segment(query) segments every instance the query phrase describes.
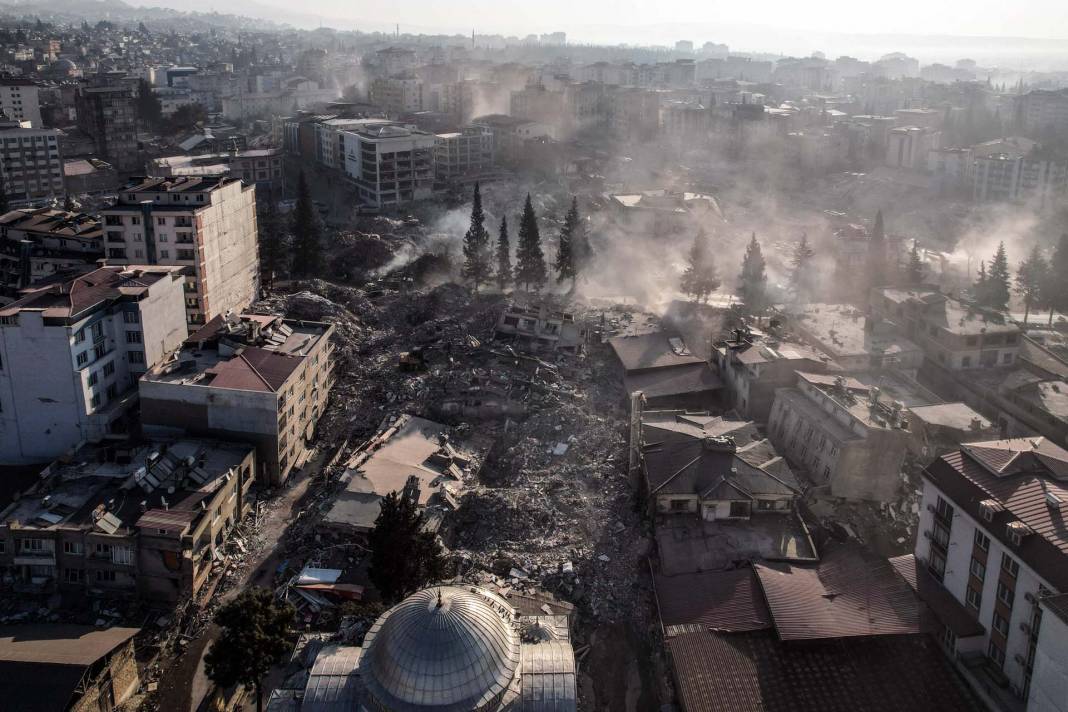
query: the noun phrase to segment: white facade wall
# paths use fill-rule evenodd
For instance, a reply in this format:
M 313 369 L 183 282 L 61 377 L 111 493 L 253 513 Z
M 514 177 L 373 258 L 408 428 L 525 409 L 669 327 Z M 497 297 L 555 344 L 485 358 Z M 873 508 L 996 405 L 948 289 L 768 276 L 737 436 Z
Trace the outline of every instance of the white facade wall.
M 7 117 L 16 121 L 29 121 L 32 128 L 39 129 L 43 127 L 43 123 L 39 103 L 39 91 L 37 86 L 17 84 L 0 84 L 0 108 Z
M 1068 712 L 1068 623 L 1044 607 L 1034 666 L 1034 674 L 1028 700 L 1027 712 Z

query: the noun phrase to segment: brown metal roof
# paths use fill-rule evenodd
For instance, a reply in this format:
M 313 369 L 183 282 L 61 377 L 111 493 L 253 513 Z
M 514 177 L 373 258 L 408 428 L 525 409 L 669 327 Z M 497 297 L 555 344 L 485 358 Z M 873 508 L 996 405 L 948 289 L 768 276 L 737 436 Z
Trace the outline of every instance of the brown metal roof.
M 913 589 L 940 622 L 947 625 L 958 638 L 984 635 L 985 630 L 972 613 L 928 572 L 926 567 L 918 565 L 914 553 L 889 559 L 891 565 Z
M 303 357 L 284 354 L 278 352 L 257 347 L 250 347 L 233 357 L 212 367 L 209 371 L 214 377 L 209 385 L 218 388 L 270 392 L 277 392 L 303 361 Z
M 703 359 L 687 351 L 679 352 L 672 348 L 669 338 L 681 338 L 664 332 L 614 337 L 609 340 L 609 344 L 627 372 L 692 364 L 706 363 Z
M 148 268 L 144 270 L 128 267 L 102 267 L 78 276 L 26 291 L 25 296 L 0 309 L 0 315 L 15 315 L 21 310 L 41 310 L 46 318 L 73 318 L 102 303 L 120 298 L 126 295 L 136 295 L 169 273 L 171 268 Z
M 0 626 L 0 662 L 21 662 L 87 666 L 92 664 L 129 640 L 138 633 L 140 629 L 117 627 L 99 629 L 89 626 L 62 624 L 36 624 L 32 625 Z
M 735 570 L 685 574 L 674 576 L 656 575 L 653 580 L 662 624 L 671 633 L 672 628 L 692 629 L 696 628 L 730 632 L 737 632 L 769 629 L 772 625 L 771 617 L 753 570 L 749 567 Z
M 817 565 L 801 565 L 781 562 L 753 564 L 781 640 L 799 640 L 913 634 L 922 632 L 924 610 L 914 591 L 885 559 L 856 544 L 832 544 Z
M 850 639 L 800 644 L 778 641 L 770 630 L 735 634 L 704 632 L 684 633 L 666 641 L 673 665 L 680 704 L 685 712 L 970 712 L 982 708 L 958 679 L 934 641 L 929 636 L 898 636 L 869 639 Z

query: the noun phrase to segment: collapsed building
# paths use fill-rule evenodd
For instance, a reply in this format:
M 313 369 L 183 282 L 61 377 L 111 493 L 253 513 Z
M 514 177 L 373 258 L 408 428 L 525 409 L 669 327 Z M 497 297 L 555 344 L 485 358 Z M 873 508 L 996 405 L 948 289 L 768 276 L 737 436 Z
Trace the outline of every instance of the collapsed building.
M 18 290 L 26 288 L 37 281 L 74 268 L 88 268 L 104 255 L 103 236 L 100 221 L 90 215 L 51 208 L 14 210 L 0 217 L 0 299 L 9 300 L 18 299 Z
M 621 336 L 610 339 L 609 343 L 624 371 L 624 388 L 628 394 L 641 393 L 649 409 L 680 408 L 705 409 L 717 404 L 723 383 L 707 361 L 691 353 L 683 339 L 663 332 L 649 334 Z
M 175 604 L 195 596 L 209 579 L 214 564 L 224 558 L 224 548 L 233 529 L 250 509 L 249 490 L 254 481 L 255 451 L 251 446 L 198 440 L 182 440 L 131 449 L 114 448 L 84 451 L 73 461 L 52 463 L 42 474 L 38 483 L 0 512 L 0 562 L 7 590 L 23 594 L 58 594 L 75 606 L 86 597 L 137 597 L 157 603 Z
M 496 339 L 513 344 L 524 350 L 554 352 L 576 354 L 580 352 L 588 336 L 588 330 L 577 321 L 574 313 L 555 309 L 545 304 L 529 306 L 512 304 L 500 314 L 494 333 Z
M 257 446 L 258 475 L 266 484 L 283 484 L 292 471 L 310 456 L 309 446 L 333 385 L 333 324 L 285 319 L 275 316 L 231 314 L 214 318 L 191 336 L 168 360 L 147 372 L 139 383 L 142 423 L 146 433 L 171 438 L 184 433 L 246 442 Z

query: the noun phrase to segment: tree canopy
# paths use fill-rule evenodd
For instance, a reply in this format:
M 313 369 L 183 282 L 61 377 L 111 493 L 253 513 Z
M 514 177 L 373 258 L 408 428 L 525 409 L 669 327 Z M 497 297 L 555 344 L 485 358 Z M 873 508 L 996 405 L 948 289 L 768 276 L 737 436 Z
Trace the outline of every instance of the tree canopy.
M 292 218 L 291 229 L 293 237 L 293 249 L 291 271 L 294 276 L 303 278 L 315 276 L 322 272 L 322 227 L 318 213 L 312 199 L 310 189 L 303 171 L 298 175 L 297 199 Z
M 1034 245 L 1028 256 L 1019 266 L 1015 280 L 1015 291 L 1020 296 L 1025 308 L 1024 323 L 1026 327 L 1032 309 L 1037 309 L 1044 301 L 1043 289 L 1048 285 L 1048 275 L 1049 267 L 1044 258 L 1038 245 Z
M 401 493 L 393 492 L 382 498 L 380 511 L 369 537 L 371 551 L 369 577 L 387 602 L 396 602 L 428 584 L 441 579 L 444 572 L 444 560 L 441 547 L 434 534 L 425 530 L 425 519 L 413 493 L 406 491 Z
M 472 284 L 476 293 L 481 285 L 489 283 L 492 278 L 492 253 L 490 245 L 490 236 L 485 227 L 485 216 L 483 210 L 479 184 L 476 182 L 474 187 L 470 225 L 464 236 L 463 243 L 464 264 L 462 269 L 463 277 Z
M 739 284 L 740 295 L 747 312 L 751 314 L 761 314 L 767 307 L 767 284 L 766 263 L 761 246 L 754 231 L 747 246 L 743 261 Z
M 718 289 L 721 284 L 707 234 L 700 228 L 695 237 L 687 258 L 687 264 L 683 272 L 680 283 L 681 290 L 693 300 L 707 302 L 710 295 Z
M 790 286 L 794 293 L 795 299 L 799 302 L 809 301 L 814 286 L 812 270 L 812 260 L 815 254 L 808 242 L 806 233 L 802 233 L 800 241 L 796 244 L 791 260 Z
M 518 236 L 515 276 L 516 283 L 529 290 L 540 291 L 544 286 L 547 280 L 547 270 L 544 255 L 541 244 L 541 239 L 531 198 L 528 192 L 521 218 Z
M 513 269 L 511 261 L 511 253 L 510 240 L 508 232 L 507 218 L 502 214 L 497 242 L 496 253 L 496 278 L 499 289 L 503 291 L 513 282 Z

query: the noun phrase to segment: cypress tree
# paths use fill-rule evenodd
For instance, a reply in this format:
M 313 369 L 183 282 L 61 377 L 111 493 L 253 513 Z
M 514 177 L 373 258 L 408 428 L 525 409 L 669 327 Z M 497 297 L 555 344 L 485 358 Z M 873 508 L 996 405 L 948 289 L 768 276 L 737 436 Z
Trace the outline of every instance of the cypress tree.
M 740 289 L 742 300 L 749 314 L 758 314 L 763 312 L 767 305 L 767 285 L 766 262 L 763 256 L 761 247 L 753 231 L 744 256 L 740 280 Z
M 1068 233 L 1064 233 L 1061 237 L 1053 252 L 1047 271 L 1043 302 L 1049 310 L 1049 323 L 1052 327 L 1055 311 L 1068 311 Z
M 557 282 L 561 283 L 567 279 L 572 279 L 572 289 L 574 289 L 577 281 L 576 256 L 575 252 L 574 237 L 578 222 L 577 204 L 573 198 L 572 205 L 566 215 L 560 234 L 556 260 L 554 268 L 557 274 Z
M 320 273 L 322 264 L 322 227 L 312 199 L 310 190 L 303 171 L 298 176 L 297 201 L 294 209 L 292 222 L 293 246 L 293 255 L 291 270 L 295 277 L 310 277 Z
M 1003 241 L 998 247 L 992 260 L 987 275 L 987 301 L 986 305 L 1002 311 L 1008 308 L 1010 296 L 1010 288 L 1011 276 L 1007 256 Z
M 369 577 L 386 602 L 393 603 L 443 577 L 445 565 L 441 547 L 434 534 L 425 530 L 425 515 L 418 507 L 415 496 L 407 490 L 401 493 L 391 492 L 382 498 L 380 510 L 369 537 L 370 559 Z
M 516 283 L 526 289 L 540 291 L 544 286 L 547 280 L 547 270 L 541 244 L 541 240 L 531 199 L 528 192 L 521 218 L 518 237 L 515 279 Z
M 1016 292 L 1021 298 L 1025 307 L 1024 324 L 1027 325 L 1031 310 L 1038 307 L 1043 301 L 1044 297 L 1042 291 L 1048 282 L 1047 273 L 1049 268 L 1039 249 L 1038 245 L 1034 245 L 1027 259 L 1019 265 L 1016 276 Z
M 801 240 L 797 243 L 791 261 L 790 285 L 798 302 L 805 300 L 810 296 L 812 286 L 811 261 L 815 254 L 807 240 L 807 233 L 802 233 Z
M 513 279 L 513 270 L 511 262 L 511 250 L 506 216 L 502 215 L 499 232 L 496 255 L 497 259 L 497 267 L 496 278 L 499 289 L 503 291 L 510 285 Z
M 883 216 L 880 209 L 876 215 L 874 224 L 869 242 L 868 259 L 868 287 L 874 287 L 884 286 L 887 278 L 887 258 Z
M 721 285 L 706 233 L 701 229 L 695 236 L 680 283 L 681 290 L 692 299 L 707 302 L 708 298 Z
M 974 301 L 980 305 L 986 305 L 988 299 L 989 283 L 985 262 L 981 260 L 976 280 L 972 287 Z
M 479 183 L 475 182 L 470 225 L 464 237 L 463 251 L 465 260 L 462 271 L 463 277 L 471 282 L 477 294 L 480 285 L 490 282 L 492 275 L 490 236 L 484 225 L 485 217 L 482 206 Z
M 925 275 L 925 267 L 918 248 L 918 244 L 915 240 L 910 252 L 909 261 L 906 271 L 906 278 L 909 285 L 914 286 L 922 285 Z

